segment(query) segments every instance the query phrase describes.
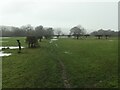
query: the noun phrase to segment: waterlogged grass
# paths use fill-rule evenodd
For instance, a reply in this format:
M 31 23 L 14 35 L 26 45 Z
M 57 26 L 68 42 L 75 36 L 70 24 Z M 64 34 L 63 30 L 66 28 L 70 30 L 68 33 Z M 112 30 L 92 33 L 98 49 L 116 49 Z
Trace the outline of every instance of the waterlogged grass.
M 49 40 L 44 40 L 40 43 L 40 47 L 39 48 L 29 49 L 28 48 L 22 49 L 22 53 L 18 54 L 16 50 L 5 50 L 5 52 L 11 52 L 12 54 L 11 56 L 2 58 L 3 62 L 3 88 L 33 88 L 46 88 L 44 87 L 51 88 L 60 88 L 64 87 L 61 72 L 61 68 L 59 64 L 58 59 L 60 59 L 63 63 L 64 64 L 68 79 L 71 86 L 71 87 L 76 88 L 113 88 L 118 87 L 118 43 L 116 38 L 110 38 L 113 40 L 106 40 L 104 39 L 100 40 L 93 38 L 95 39 L 85 39 L 81 40 L 71 39 L 60 39 L 56 41 L 53 41 L 53 43 L 49 43 Z M 8 38 L 2 39 L 9 42 L 3 42 L 4 47 L 5 46 L 13 46 L 17 45 L 16 39 L 20 39 L 22 46 L 28 47 L 27 46 L 25 42 L 24 43 L 25 38 L 16 37 L 11 37 L 13 38 Z
M 62 81 L 60 77 L 61 76 L 58 68 L 56 63 L 58 63 L 50 57 L 49 54 L 47 46 L 48 46 L 46 41 L 45 41 L 41 43 L 41 48 L 29 49 L 27 48 L 22 50 L 22 53 L 20 54 L 17 53 L 17 50 L 7 50 L 7 52 L 12 52 L 13 55 L 12 55 L 8 57 L 3 57 L 3 88 L 32 88 L 49 87 L 63 87 Z M 9 40 L 13 40 L 15 39 L 11 39 Z
M 65 50 L 69 52 L 67 55 L 62 53 L 59 54 L 62 60 L 66 66 L 66 70 L 68 71 L 68 75 L 73 87 L 93 87 L 117 87 L 118 83 L 118 65 L 117 67 L 118 59 L 118 44 L 117 40 L 110 41 L 108 40 L 59 40 L 59 42 L 58 43 L 60 48 L 57 48 L 62 52 L 66 51 Z

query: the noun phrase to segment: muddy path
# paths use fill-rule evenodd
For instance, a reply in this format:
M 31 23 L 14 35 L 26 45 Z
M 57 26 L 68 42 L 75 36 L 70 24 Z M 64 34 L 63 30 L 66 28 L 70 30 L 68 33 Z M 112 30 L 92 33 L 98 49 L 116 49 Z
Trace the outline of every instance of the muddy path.
M 66 70 L 64 64 L 60 59 L 59 62 L 61 70 L 62 77 L 65 89 L 66 88 L 71 88 L 71 86 L 68 79 Z
M 71 85 L 68 78 L 66 69 L 64 63 L 62 61 L 63 58 L 59 56 L 58 52 L 59 52 L 57 48 L 59 48 L 59 47 L 55 42 L 53 45 L 53 42 L 50 46 L 51 50 L 50 51 L 53 57 L 56 55 L 55 60 L 57 60 L 58 63 L 57 63 L 60 70 L 61 76 L 61 77 L 63 81 L 64 88 L 71 88 Z

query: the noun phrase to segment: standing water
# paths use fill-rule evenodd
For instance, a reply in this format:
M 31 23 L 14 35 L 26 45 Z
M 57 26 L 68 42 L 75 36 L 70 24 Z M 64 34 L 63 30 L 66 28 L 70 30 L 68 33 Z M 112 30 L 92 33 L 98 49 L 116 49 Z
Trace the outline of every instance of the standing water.
M 10 53 L 5 53 L 2 51 L 0 51 L 0 57 L 6 56 L 10 56 L 12 54 Z
M 5 53 L 1 50 L 4 49 L 18 49 L 19 47 L 17 46 L 4 46 L 6 47 L 0 46 L 0 57 L 7 56 L 13 55 L 10 53 Z M 21 48 L 25 48 L 23 47 L 21 47 Z

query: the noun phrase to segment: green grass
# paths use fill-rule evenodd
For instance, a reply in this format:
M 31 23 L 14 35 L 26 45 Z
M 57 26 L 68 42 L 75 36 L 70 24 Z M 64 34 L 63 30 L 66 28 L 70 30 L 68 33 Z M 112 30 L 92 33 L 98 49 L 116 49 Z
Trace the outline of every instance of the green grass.
M 105 40 L 105 39 L 100 40 L 96 39 L 90 39 L 77 40 L 75 39 L 60 39 L 50 44 L 48 40 L 43 40 L 40 44 L 41 47 L 32 49 L 27 49 L 29 48 L 22 49 L 22 53 L 20 54 L 17 53 L 17 50 L 5 50 L 5 52 L 11 52 L 12 54 L 11 56 L 2 58 L 3 72 L 3 88 L 28 88 L 26 87 L 33 88 L 46 88 L 44 87 L 51 88 L 60 88 L 64 87 L 61 72 L 61 68 L 59 64 L 58 59 L 59 59 L 64 63 L 68 78 L 71 85 L 71 87 L 76 88 L 107 88 L 118 87 L 118 43 L 117 38 L 110 38 L 114 41 Z M 20 39 L 21 42 L 23 46 L 27 47 L 26 43 L 24 42 L 25 38 L 16 37 L 18 38 L 11 37 L 13 38 L 7 38 L 2 40 L 8 41 L 10 42 L 3 42 L 4 47 L 5 46 L 13 46 L 17 45 L 16 39 Z M 67 52 L 69 53 L 64 53 Z
M 80 41 L 74 40 L 69 40 L 65 41 L 63 40 L 59 41 L 60 45 L 61 48 L 62 46 L 62 50 L 60 47 L 61 52 L 64 52 L 65 50 L 69 52 L 71 52 L 72 53 L 67 55 L 63 54 L 58 54 L 62 56 L 59 57 L 62 57 L 62 60 L 66 66 L 66 68 L 68 72 L 69 78 L 71 82 L 73 87 L 109 87 L 117 87 L 117 78 L 118 73 L 117 71 L 118 65 L 117 67 L 118 59 L 117 49 L 118 50 L 117 44 L 117 40 L 111 42 L 104 40 L 88 40 L 78 40 Z M 72 41 L 72 45 L 71 43 Z

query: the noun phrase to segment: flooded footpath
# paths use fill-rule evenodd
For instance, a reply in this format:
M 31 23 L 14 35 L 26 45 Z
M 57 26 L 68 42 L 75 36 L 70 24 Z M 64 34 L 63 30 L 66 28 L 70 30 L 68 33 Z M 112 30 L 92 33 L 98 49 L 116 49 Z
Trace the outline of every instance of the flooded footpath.
M 13 54 L 11 53 L 6 53 L 3 51 L 1 50 L 10 49 L 19 49 L 19 47 L 17 46 L 0 46 L 0 57 L 7 56 L 9 56 Z M 20 47 L 23 48 L 25 47 Z

